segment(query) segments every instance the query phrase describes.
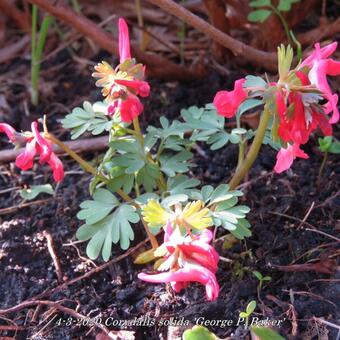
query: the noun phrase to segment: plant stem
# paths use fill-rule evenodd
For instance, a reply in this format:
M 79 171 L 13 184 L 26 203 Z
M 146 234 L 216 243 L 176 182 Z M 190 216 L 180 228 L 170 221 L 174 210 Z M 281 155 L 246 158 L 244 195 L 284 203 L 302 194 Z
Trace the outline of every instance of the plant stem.
M 136 117 L 133 121 L 133 126 L 136 133 L 136 136 L 140 141 L 143 147 L 144 145 L 144 138 L 142 133 L 141 130 L 138 117 Z
M 235 173 L 230 182 L 229 185 L 232 190 L 236 188 L 243 179 L 253 164 L 257 157 L 259 151 L 261 147 L 264 137 L 270 118 L 270 113 L 269 109 L 265 106 L 255 137 L 249 150 L 246 157 L 242 163 L 240 167 L 237 168 Z
M 108 180 L 104 175 L 98 174 L 95 168 L 93 167 L 76 153 L 56 137 L 53 134 L 47 133 L 46 136 L 52 143 L 57 145 L 84 168 L 84 170 L 90 173 L 94 176 L 99 176 L 102 181 L 107 184 Z M 155 249 L 159 246 L 157 240 L 153 234 L 151 234 L 144 220 L 141 218 L 142 223 L 149 238 L 153 248 Z M 124 201 L 129 202 L 134 205 L 137 209 L 141 207 L 135 202 L 133 200 L 130 196 L 126 194 L 123 190 L 119 189 L 117 193 Z
M 53 16 L 45 15 L 40 29 L 38 41 L 36 41 L 37 30 L 38 12 L 37 7 L 33 5 L 32 12 L 32 36 L 31 49 L 32 47 L 31 56 L 31 81 L 32 89 L 31 98 L 32 104 L 36 106 L 38 104 L 39 96 L 38 84 L 39 80 L 41 61 L 43 51 L 45 44 L 49 26 Z
M 279 18 L 284 28 L 286 36 L 287 36 L 289 44 L 290 42 L 291 44 L 291 37 L 289 28 L 287 23 L 285 19 L 277 8 L 271 5 L 270 7 Z
M 323 172 L 327 159 L 328 155 L 328 151 L 324 152 L 324 154 L 321 165 L 320 166 L 319 170 L 316 185 L 317 183 L 317 188 L 319 188 L 321 179 Z
M 238 169 L 241 165 L 244 159 L 245 149 L 245 140 L 243 140 L 242 134 L 240 137 L 240 142 L 238 143 L 239 147 L 238 160 L 237 167 Z M 236 118 L 237 128 L 241 128 L 241 126 L 240 115 L 236 115 Z

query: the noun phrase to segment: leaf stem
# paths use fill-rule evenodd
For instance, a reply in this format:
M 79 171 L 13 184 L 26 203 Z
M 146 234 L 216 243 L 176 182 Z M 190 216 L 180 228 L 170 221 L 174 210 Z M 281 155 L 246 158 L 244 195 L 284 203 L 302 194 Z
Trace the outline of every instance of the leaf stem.
M 317 188 L 319 188 L 321 179 L 322 177 L 323 171 L 326 164 L 327 159 L 328 155 L 328 151 L 324 152 L 324 154 L 321 165 L 320 166 L 319 170 L 316 185 L 317 183 Z
M 102 174 L 98 174 L 96 169 L 93 167 L 86 161 L 70 148 L 51 133 L 45 133 L 45 137 L 49 139 L 52 143 L 58 146 L 82 166 L 84 170 L 90 173 L 94 176 L 99 176 L 102 181 L 107 184 L 109 180 L 104 176 Z M 124 201 L 129 202 L 137 209 L 141 208 L 137 203 L 133 201 L 132 197 L 128 196 L 122 189 L 118 189 L 117 193 Z M 152 235 L 142 217 L 141 220 L 152 245 L 152 248 L 156 249 L 158 246 L 157 240 L 154 235 Z
M 133 121 L 133 126 L 136 133 L 136 136 L 140 141 L 143 147 L 144 145 L 144 138 L 142 133 L 141 130 L 138 117 L 136 117 Z
M 285 32 L 286 35 L 289 43 L 291 43 L 291 37 L 289 28 L 287 22 L 284 17 L 283 17 L 281 13 L 275 6 L 271 5 L 270 6 L 270 7 L 279 18 L 284 28 Z
M 244 141 L 242 134 L 240 137 L 240 141 L 238 144 L 239 148 L 238 159 L 237 167 L 238 169 L 241 165 L 244 159 L 245 149 L 245 139 Z M 240 130 L 241 126 L 240 115 L 236 115 L 236 118 L 237 128 L 239 128 Z
M 265 134 L 270 118 L 270 112 L 266 104 L 262 115 L 260 121 L 255 137 L 249 150 L 245 158 L 240 167 L 237 168 L 235 173 L 230 182 L 229 185 L 232 190 L 236 188 L 243 179 L 253 164 L 257 157 L 259 151 L 261 147 Z

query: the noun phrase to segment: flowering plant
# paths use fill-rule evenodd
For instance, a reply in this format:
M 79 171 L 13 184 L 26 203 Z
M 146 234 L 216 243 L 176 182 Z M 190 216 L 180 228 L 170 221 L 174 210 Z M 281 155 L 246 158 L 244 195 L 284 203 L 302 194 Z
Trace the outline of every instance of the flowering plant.
M 160 117 L 160 128 L 149 125 L 143 133 L 140 127 L 138 117 L 144 111 L 140 97 L 147 98 L 151 90 L 148 82 L 144 80 L 145 68 L 131 57 L 128 28 L 124 19 L 119 19 L 119 43 L 120 63 L 114 70 L 106 61 L 96 65 L 93 77 L 98 78 L 96 85 L 102 87 L 103 101 L 92 104 L 85 102 L 82 107 L 76 108 L 62 120 L 63 127 L 71 129 L 71 138 L 76 139 L 87 131 L 95 135 L 106 132 L 108 136 L 108 149 L 97 167 L 93 167 L 48 131 L 46 121 L 42 120 L 43 132 L 38 131 L 38 122 L 32 122 L 32 131 L 19 133 L 6 123 L 0 123 L 0 132 L 5 134 L 13 144 L 26 144 L 25 150 L 17 156 L 16 165 L 23 170 L 32 168 L 35 156 L 39 155 L 39 164 L 50 164 L 55 182 L 60 182 L 64 176 L 63 165 L 54 152 L 52 145 L 57 145 L 74 159 L 93 176 L 89 187 L 93 199 L 82 202 L 77 217 L 85 223 L 77 230 L 77 239 L 88 241 L 86 250 L 89 257 L 95 260 L 100 254 L 105 261 L 111 257 L 112 244 L 119 243 L 122 249 L 127 249 L 134 237 L 137 224 L 141 222 L 151 243 L 151 249 L 139 255 L 134 262 L 140 264 L 155 261 L 154 269 L 157 273 L 139 273 L 138 278 L 148 282 L 167 282 L 177 292 L 188 286 L 190 282 L 196 281 L 205 286 L 207 299 L 215 300 L 219 293 L 219 285 L 216 278 L 219 256 L 213 246 L 214 236 L 213 230 L 220 228 L 227 230 L 236 238 L 241 239 L 251 236 L 250 225 L 246 218 L 249 207 L 237 204 L 242 192 L 236 189 L 253 164 L 263 143 L 270 145 L 278 151 L 274 170 L 279 173 L 290 168 L 296 158 L 309 158 L 300 147 L 307 142 L 311 134 L 318 128 L 327 136 L 332 134 L 332 125 L 340 119 L 337 107 L 338 96 L 332 93 L 327 81 L 327 75 L 334 76 L 340 74 L 340 63 L 330 58 L 338 45 L 334 43 L 321 48 L 317 43 L 313 53 L 292 70 L 293 50 L 282 46 L 278 49 L 279 80 L 271 81 L 255 76 L 248 76 L 235 82 L 234 91 L 221 91 L 217 93 L 212 104 L 208 104 L 203 108 L 192 107 L 181 111 L 180 119 L 170 122 L 164 117 Z M 198 142 L 205 142 L 213 150 L 217 150 L 231 143 L 239 145 L 239 159 L 235 174 L 229 184 L 220 184 L 215 188 L 210 185 L 201 186 L 200 181 L 187 175 L 193 164 L 192 146 Z M 240 116 L 253 108 L 264 108 L 256 131 L 241 128 Z M 229 131 L 225 131 L 225 118 L 236 118 L 237 127 Z M 164 231 L 164 241 L 160 246 L 156 236 Z M 253 141 L 246 155 L 246 142 L 253 138 Z

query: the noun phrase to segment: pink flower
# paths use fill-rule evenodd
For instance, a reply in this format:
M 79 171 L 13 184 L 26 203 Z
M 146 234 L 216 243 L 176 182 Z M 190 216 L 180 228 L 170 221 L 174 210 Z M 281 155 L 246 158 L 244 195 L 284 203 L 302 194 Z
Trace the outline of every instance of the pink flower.
M 26 138 L 26 144 L 25 151 L 19 154 L 16 159 L 16 166 L 23 170 L 27 170 L 32 168 L 36 154 L 40 154 L 39 163 L 41 164 L 48 163 L 53 171 L 53 176 L 56 182 L 60 182 L 64 177 L 63 165 L 59 158 L 56 156 L 52 150 L 52 146 L 50 142 L 42 136 L 38 130 L 38 123 L 34 121 L 31 125 L 32 131 Z
M 97 86 L 103 87 L 102 92 L 109 104 L 107 112 L 107 115 L 112 116 L 117 113 L 121 115 L 121 121 L 131 123 L 137 116 L 141 114 L 143 110 L 143 106 L 137 96 L 146 97 L 150 95 L 150 86 L 148 82 L 144 81 L 145 67 L 141 64 L 136 64 L 135 60 L 131 58 L 129 35 L 128 27 L 124 19 L 120 17 L 118 26 L 119 30 L 119 44 L 120 64 L 114 69 L 106 62 L 99 63 L 95 67 L 96 72 L 92 74 L 94 78 L 99 78 L 96 82 Z
M 302 158 L 306 159 L 309 158 L 307 154 L 303 152 L 300 148 L 300 145 L 296 143 L 292 144 L 289 144 L 287 148 L 281 148 L 276 157 L 277 159 L 274 169 L 275 172 L 280 173 L 284 171 L 289 169 L 293 163 L 296 157 Z
M 332 124 L 338 122 L 339 118 L 339 111 L 337 107 L 338 97 L 335 93 L 333 95 L 327 80 L 327 75 L 333 76 L 340 75 L 340 62 L 332 59 L 328 58 L 337 48 L 337 41 L 322 48 L 320 48 L 320 44 L 316 42 L 314 52 L 302 62 L 300 68 L 306 66 L 310 68 L 308 75 L 310 82 L 318 88 L 323 94 L 324 98 L 328 101 L 325 105 L 325 112 L 328 113 L 334 112 L 329 122 Z
M 160 271 L 170 270 L 166 272 L 151 275 L 143 273 L 138 274 L 138 278 L 145 281 L 155 283 L 166 283 L 170 282 L 173 289 L 177 292 L 186 287 L 191 282 L 198 282 L 205 285 L 207 300 L 214 300 L 218 297 L 219 291 L 219 286 L 215 277 L 219 256 L 213 247 L 209 243 L 212 238 L 212 233 L 206 229 L 199 235 L 194 235 L 183 237 L 178 229 L 174 230 L 169 222 L 165 227 L 164 244 L 160 247 L 165 247 L 167 251 L 164 262 L 159 268 Z
M 124 63 L 123 62 L 128 59 L 131 59 L 130 44 L 129 34 L 128 27 L 126 22 L 123 18 L 119 18 L 119 47 L 120 63 Z
M 278 91 L 276 96 L 278 113 L 280 118 L 280 122 L 278 130 L 278 133 L 281 139 L 285 142 L 292 142 L 300 144 L 303 144 L 307 142 L 311 131 L 307 127 L 305 112 L 305 108 L 302 101 L 301 95 L 298 93 L 291 93 L 288 97 L 288 104 L 293 106 L 295 110 L 288 112 L 282 93 Z
M 143 110 L 143 106 L 137 96 L 131 95 L 129 95 L 127 99 L 126 100 L 122 100 L 118 106 L 120 110 L 121 118 L 123 122 L 132 122 L 135 118 L 139 116 Z
M 15 129 L 8 124 L 4 123 L 0 123 L 0 133 L 5 133 L 10 141 L 14 143 L 16 141 L 15 134 Z
M 150 93 L 150 86 L 146 81 L 134 80 L 133 80 L 118 79 L 114 82 L 120 85 L 126 86 L 129 90 L 134 90 L 136 93 L 136 95 L 140 95 L 142 97 L 148 97 Z
M 215 96 L 213 103 L 217 110 L 218 114 L 223 116 L 229 118 L 233 117 L 236 113 L 240 105 L 245 99 L 247 96 L 247 92 L 243 89 L 243 85 L 246 79 L 240 79 L 234 82 L 234 91 L 219 91 Z

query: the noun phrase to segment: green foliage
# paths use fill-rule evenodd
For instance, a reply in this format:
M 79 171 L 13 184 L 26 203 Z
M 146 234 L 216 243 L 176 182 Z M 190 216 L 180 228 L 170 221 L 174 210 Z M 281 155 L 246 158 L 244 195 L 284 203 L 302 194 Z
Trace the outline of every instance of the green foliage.
M 86 223 L 79 228 L 76 235 L 79 240 L 85 241 L 90 240 L 86 249 L 87 255 L 92 259 L 96 259 L 101 251 L 103 259 L 107 261 L 111 254 L 112 243 L 116 244 L 119 240 L 122 249 L 127 249 L 130 244 L 130 240 L 134 240 L 134 233 L 130 223 L 135 223 L 139 222 L 140 218 L 134 207 L 128 204 L 121 204 L 107 189 L 97 189 L 94 194 L 93 200 L 86 201 L 81 204 L 81 209 L 77 216 L 80 220 L 85 220 Z
M 37 5 L 32 5 L 32 18 L 31 41 L 31 101 L 33 105 L 37 106 L 39 98 L 39 87 L 38 89 L 39 82 L 40 70 L 42 57 L 48 32 L 49 27 L 53 17 L 47 13 L 44 17 L 40 29 L 39 34 L 37 34 L 38 26 L 38 9 Z
M 259 9 L 249 13 L 248 18 L 249 21 L 254 22 L 258 22 L 262 23 L 268 19 L 268 18 L 272 13 L 272 11 L 271 10 L 263 9 Z
M 31 188 L 27 188 L 19 190 L 19 193 L 22 198 L 26 200 L 32 200 L 36 198 L 39 194 L 44 193 L 51 195 L 54 195 L 55 193 L 51 185 L 49 184 L 46 184 L 42 185 L 33 185 L 29 187 Z
M 185 331 L 184 332 L 182 338 L 184 340 L 216 340 L 218 339 L 216 335 L 208 330 L 206 327 L 199 325 L 195 325 L 192 329 L 188 329 Z
M 251 330 L 260 340 L 285 340 L 285 338 L 280 335 L 276 332 L 270 328 L 267 327 L 253 326 L 252 325 Z
M 257 301 L 253 300 L 249 302 L 246 308 L 246 311 L 238 313 L 240 314 L 238 315 L 242 318 L 247 318 L 247 320 L 254 311 L 256 307 L 256 302 Z
M 116 207 L 120 204 L 116 197 L 109 191 L 105 189 L 100 188 L 95 191 L 93 196 L 93 200 L 86 200 L 80 204 L 81 209 L 77 215 L 78 219 L 82 220 L 86 220 L 86 224 L 93 224 L 99 221 L 105 217 Z
M 113 157 L 105 165 L 109 170 L 110 177 L 109 186 L 111 190 L 115 191 L 121 188 L 128 194 L 131 190 L 135 181 L 136 181 L 138 185 L 143 185 L 147 192 L 151 192 L 156 187 L 160 172 L 159 166 L 149 156 L 149 151 L 157 140 L 152 138 L 146 139 L 143 145 L 135 138 L 125 138 L 110 142 L 110 147 L 112 150 Z
M 209 208 L 215 207 L 210 211 L 213 219 L 213 222 L 216 227 L 220 226 L 230 231 L 236 238 L 241 239 L 251 236 L 250 225 L 246 218 L 246 214 L 250 211 L 249 207 L 241 205 L 237 205 L 238 201 L 238 197 L 243 195 L 241 191 L 235 190 L 229 191 L 229 186 L 225 184 L 221 184 L 215 189 L 211 186 L 203 186 L 200 192 L 193 192 L 190 198 L 200 200 L 206 203 Z
M 187 131 L 193 131 L 190 140 L 193 142 L 205 142 L 209 145 L 211 150 L 217 150 L 223 147 L 229 142 L 233 144 L 238 144 L 241 139 L 241 134 L 246 134 L 246 140 L 253 136 L 251 131 L 242 130 L 234 129 L 229 133 L 224 128 L 225 119 L 217 114 L 215 109 L 212 104 L 208 104 L 205 108 L 200 108 L 193 106 L 185 110 L 181 110 L 181 115 L 186 123 L 182 124 L 187 127 Z M 249 107 L 245 106 L 242 109 L 242 113 L 252 108 L 253 102 L 250 106 L 248 102 Z
M 174 155 L 170 155 L 166 154 L 160 156 L 161 169 L 164 173 L 170 177 L 176 176 L 176 172 L 179 173 L 184 173 L 188 171 L 190 166 L 192 166 L 193 165 L 187 162 L 192 158 L 192 153 L 186 150 L 183 150 L 178 153 Z
M 82 108 L 78 107 L 74 108 L 71 113 L 67 115 L 61 122 L 62 122 L 64 128 L 71 129 L 71 139 L 76 139 L 80 136 L 87 131 L 90 131 L 94 135 L 99 135 L 105 131 L 109 131 L 113 125 L 114 121 L 108 119 L 106 115 L 107 105 L 102 102 L 96 102 L 93 106 L 90 102 L 85 101 Z
M 246 81 L 245 81 L 243 86 L 246 88 L 251 87 L 255 87 L 266 88 L 268 85 L 266 81 L 262 78 L 258 76 L 250 75 L 248 75 L 245 77 Z
M 256 9 L 248 14 L 248 20 L 252 22 L 258 22 L 262 23 L 262 22 L 266 21 L 273 12 L 279 16 L 282 21 L 282 16 L 280 12 L 289 12 L 292 8 L 292 4 L 301 1 L 299 0 L 280 0 L 277 6 L 270 1 L 272 0 L 256 0 L 254 1 L 250 1 L 249 6 Z
M 282 12 L 287 12 L 291 10 L 292 6 L 292 4 L 299 2 L 301 0 L 280 0 L 278 5 L 277 9 Z
M 253 275 L 261 282 L 266 281 L 270 281 L 271 279 L 271 277 L 269 276 L 264 276 L 258 271 L 253 271 Z
M 340 143 L 331 136 L 326 136 L 322 138 L 318 138 L 319 148 L 320 151 L 329 153 L 338 154 L 340 153 Z

